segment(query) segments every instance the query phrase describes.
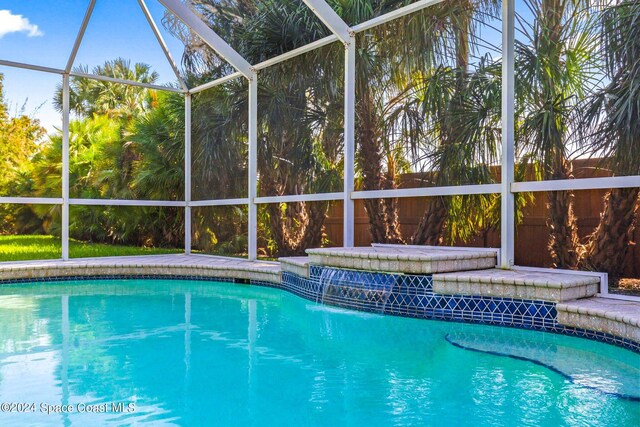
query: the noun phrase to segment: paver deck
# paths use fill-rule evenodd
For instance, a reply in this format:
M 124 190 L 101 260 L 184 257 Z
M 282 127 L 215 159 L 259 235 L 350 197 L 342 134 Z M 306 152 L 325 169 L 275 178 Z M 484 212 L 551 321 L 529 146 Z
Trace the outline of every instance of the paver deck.
M 280 264 L 276 262 L 262 261 L 250 261 L 242 259 L 194 254 L 190 255 L 178 254 L 164 255 L 88 258 L 72 259 L 68 261 L 55 260 L 0 262 L 0 280 L 22 279 L 52 277 L 87 276 L 98 275 L 102 276 L 109 275 L 138 276 L 159 275 L 234 278 L 252 280 L 261 280 L 280 283 Z

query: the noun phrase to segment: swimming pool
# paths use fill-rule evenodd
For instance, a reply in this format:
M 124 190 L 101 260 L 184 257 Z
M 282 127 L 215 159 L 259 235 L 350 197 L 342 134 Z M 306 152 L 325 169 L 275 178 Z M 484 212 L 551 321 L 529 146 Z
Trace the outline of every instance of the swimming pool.
M 598 342 L 554 334 L 490 326 L 403 318 L 351 311 L 310 302 L 281 290 L 219 282 L 168 280 L 101 280 L 5 285 L 0 288 L 0 396 L 2 425 L 48 424 L 87 425 L 132 423 L 160 425 L 348 425 L 352 426 L 455 425 L 636 425 L 640 415 L 640 354 Z

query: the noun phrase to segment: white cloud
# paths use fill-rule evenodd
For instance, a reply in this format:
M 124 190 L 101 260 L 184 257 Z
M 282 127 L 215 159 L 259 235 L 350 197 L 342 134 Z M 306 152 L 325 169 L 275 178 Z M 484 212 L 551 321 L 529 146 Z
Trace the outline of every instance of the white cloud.
M 21 15 L 12 14 L 10 10 L 0 10 L 0 39 L 7 34 L 17 32 L 22 32 L 26 33 L 28 37 L 42 36 L 44 34 L 39 29 L 37 25 L 30 23 L 29 20 Z

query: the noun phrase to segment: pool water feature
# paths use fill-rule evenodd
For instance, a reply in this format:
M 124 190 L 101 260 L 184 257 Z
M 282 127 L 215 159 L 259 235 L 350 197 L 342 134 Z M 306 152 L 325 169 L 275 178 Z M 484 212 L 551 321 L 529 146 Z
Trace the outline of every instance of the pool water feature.
M 145 424 L 154 425 L 307 425 L 311 426 L 468 425 L 570 425 L 633 426 L 640 416 L 640 354 L 622 348 L 580 338 L 540 332 L 483 325 L 413 319 L 353 311 L 312 302 L 277 289 L 217 282 L 168 280 L 99 280 L 8 285 L 0 286 L 0 401 L 101 408 L 101 404 L 133 403 L 135 411 L 84 413 L 0 412 L 0 425 L 50 424 L 55 425 Z
M 318 276 L 318 284 L 316 301 L 325 304 L 350 308 L 350 307 L 367 305 L 367 311 L 383 314 L 389 298 L 395 286 L 397 287 L 397 279 L 394 275 L 372 272 L 363 273 L 350 270 L 323 268 Z

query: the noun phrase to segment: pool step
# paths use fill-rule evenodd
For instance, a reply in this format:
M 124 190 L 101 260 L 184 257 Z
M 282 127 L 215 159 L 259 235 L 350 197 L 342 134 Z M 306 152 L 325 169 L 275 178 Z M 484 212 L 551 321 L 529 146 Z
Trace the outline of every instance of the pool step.
M 640 343 L 640 302 L 628 301 L 598 297 L 578 300 L 560 303 L 556 305 L 559 323 L 566 326 L 607 333 Z
M 640 378 L 640 367 L 628 361 L 611 358 L 609 354 L 589 349 L 575 347 L 558 335 L 542 335 L 531 331 L 464 330 L 449 332 L 445 337 L 446 341 L 457 348 L 493 356 L 510 358 L 520 361 L 528 361 L 563 376 L 567 381 L 601 393 L 640 403 L 640 392 L 636 381 L 629 381 L 629 378 Z M 583 374 L 588 366 L 591 372 L 587 377 Z
M 556 302 L 561 302 L 594 296 L 598 291 L 600 281 L 599 277 L 554 272 L 551 268 L 546 271 L 533 271 L 489 269 L 487 270 L 437 274 L 433 275 L 433 286 L 434 292 L 447 295 L 470 295 Z
M 309 263 L 310 265 L 309 257 L 301 256 L 297 257 L 284 257 L 278 258 L 281 268 L 283 272 L 289 272 L 297 275 L 301 277 L 309 278 Z
M 404 247 L 392 245 L 377 245 L 371 247 L 306 249 L 310 264 L 340 268 L 395 273 L 422 274 L 430 274 L 444 272 L 479 270 L 496 267 L 496 251 L 476 250 L 472 248 L 441 248 L 412 246 Z

